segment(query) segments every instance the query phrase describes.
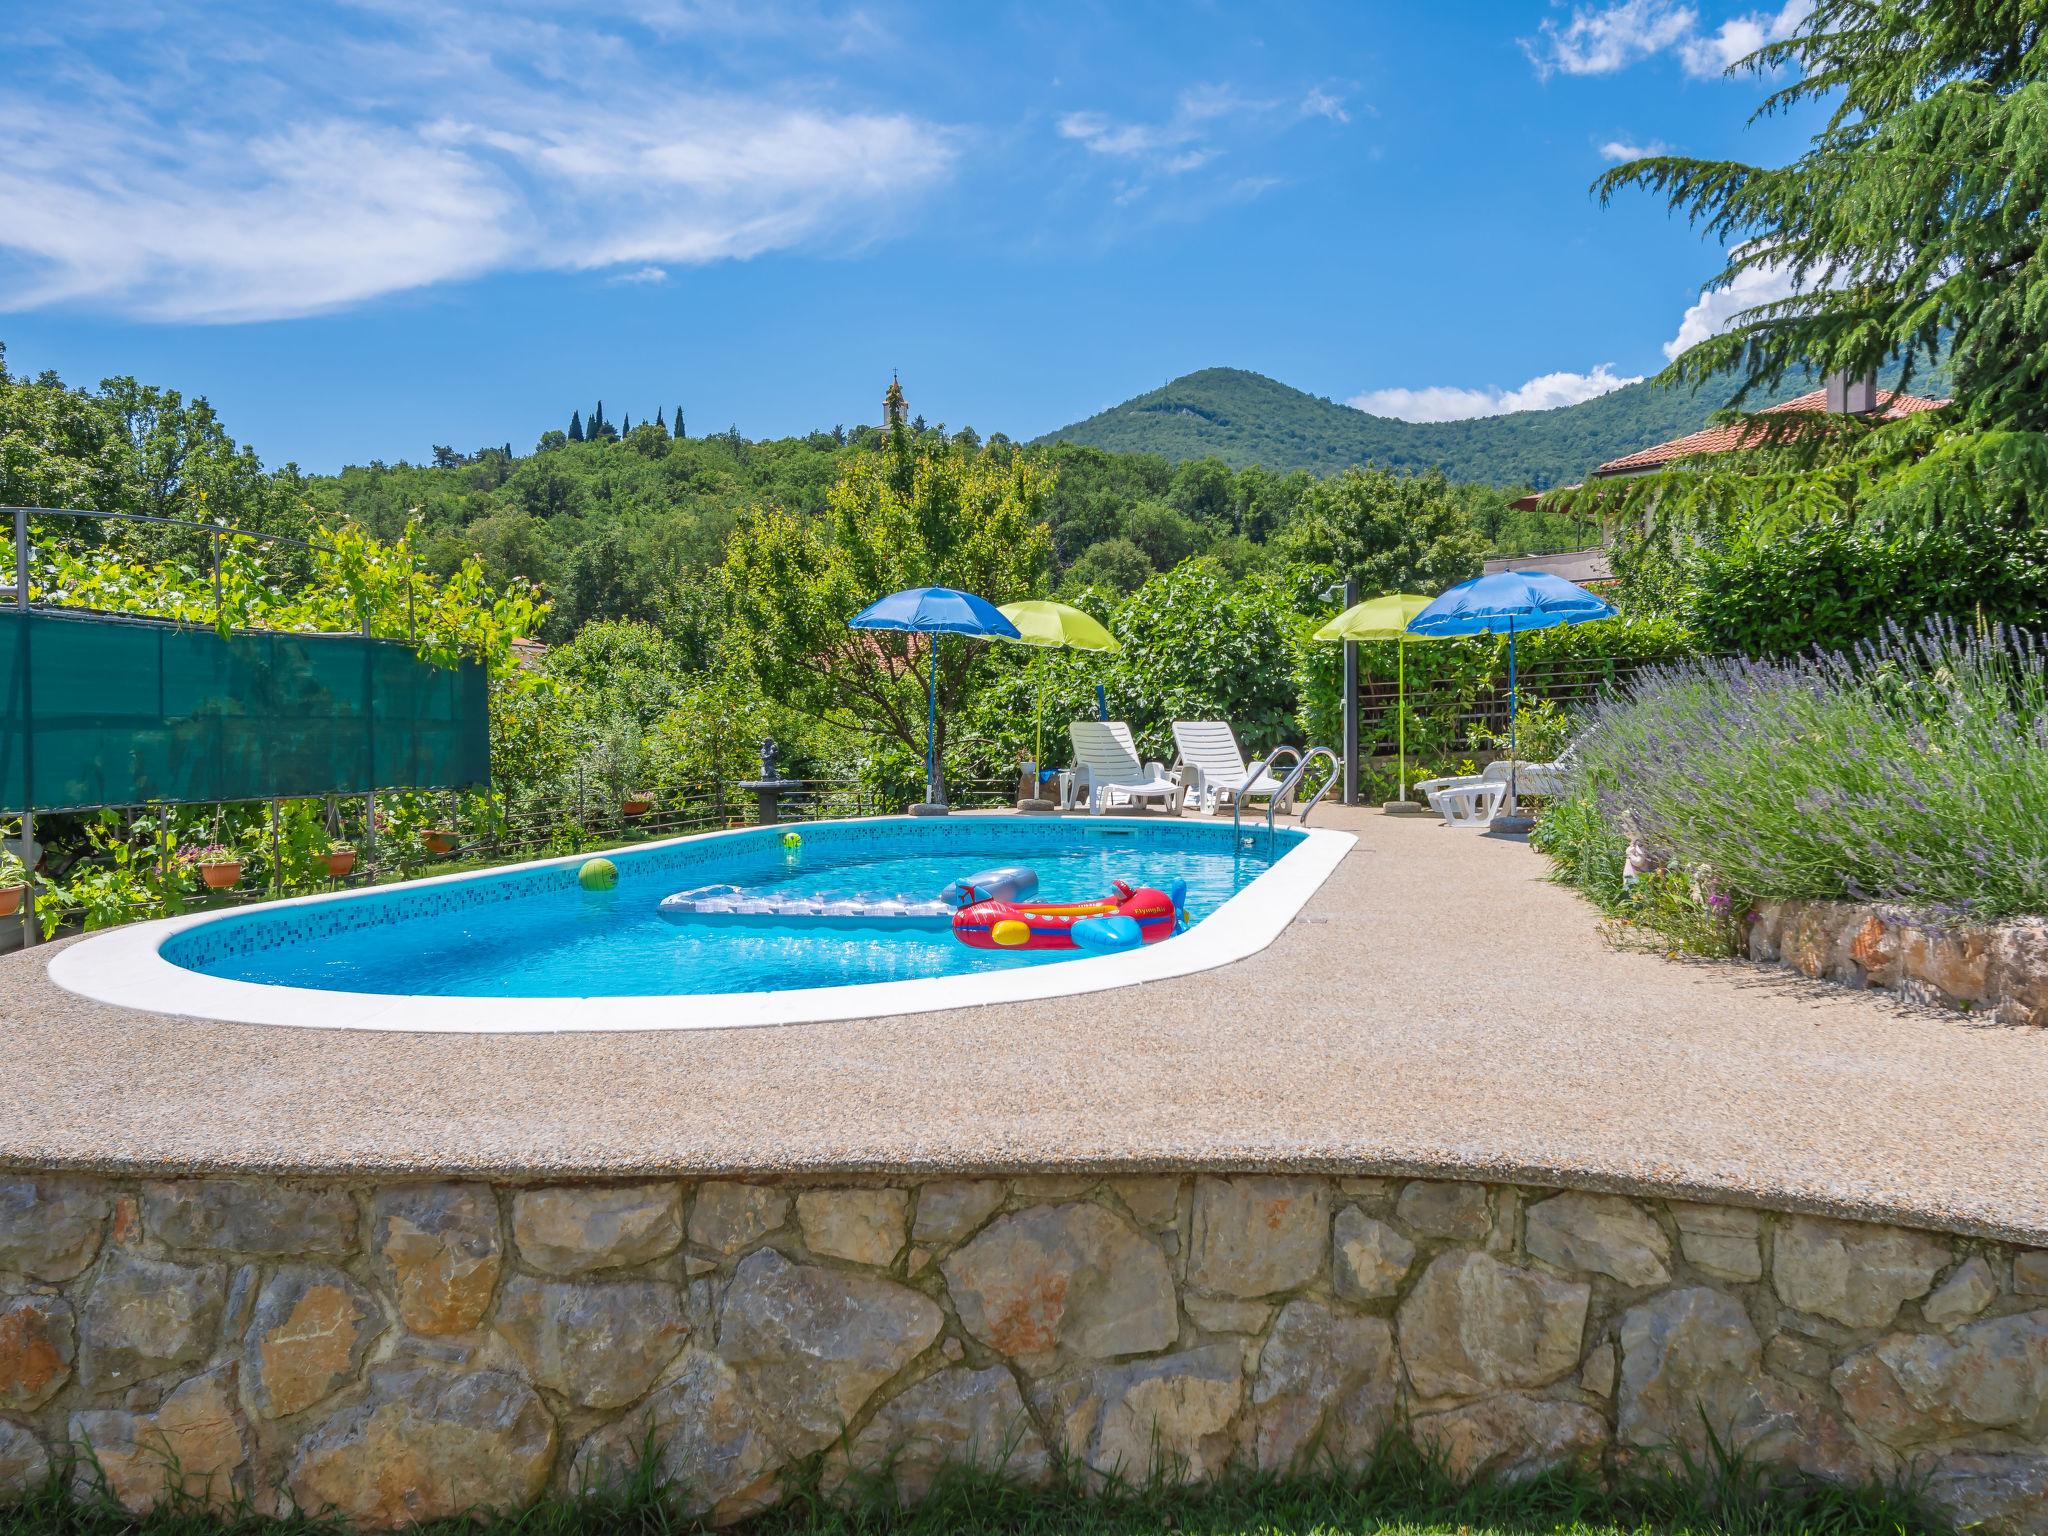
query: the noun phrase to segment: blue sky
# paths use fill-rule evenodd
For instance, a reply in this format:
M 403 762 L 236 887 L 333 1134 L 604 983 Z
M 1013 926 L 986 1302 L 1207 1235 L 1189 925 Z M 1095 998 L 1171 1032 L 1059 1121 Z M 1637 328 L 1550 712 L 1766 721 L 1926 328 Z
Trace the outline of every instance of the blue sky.
M 1700 298 L 1721 254 L 1642 195 L 1601 210 L 1586 187 L 1631 146 L 1779 162 L 1798 152 L 1807 116 L 1747 122 L 1767 85 L 1720 73 L 1728 59 L 1795 24 L 1805 2 L 1429 3 L 784 4 L 781 0 L 621 0 L 572 8 L 450 0 L 11 6 L 0 64 L 0 334 L 14 372 L 55 369 L 75 383 L 121 372 L 206 395 L 267 460 L 318 469 L 510 440 L 519 451 L 601 395 L 611 419 L 684 405 L 691 430 L 774 435 L 873 420 L 892 368 L 928 419 L 1028 438 L 1205 365 L 1241 366 L 1366 409 L 1424 419 L 1567 402 L 1661 367 L 1670 349 L 1773 287 Z

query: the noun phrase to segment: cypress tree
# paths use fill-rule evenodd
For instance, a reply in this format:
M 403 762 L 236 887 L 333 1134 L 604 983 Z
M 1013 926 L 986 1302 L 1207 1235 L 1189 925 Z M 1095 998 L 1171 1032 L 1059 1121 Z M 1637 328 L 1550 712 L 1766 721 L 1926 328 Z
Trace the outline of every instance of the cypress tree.
M 622 425 L 620 430 L 622 436 L 629 436 L 632 430 L 632 425 L 629 412 L 624 416 Z
M 572 417 L 567 434 L 569 441 L 576 442 L 581 442 L 585 440 L 585 435 L 579 411 L 572 410 Z
M 679 405 L 674 415 L 673 435 L 679 439 L 686 436 L 683 413 L 683 408 Z

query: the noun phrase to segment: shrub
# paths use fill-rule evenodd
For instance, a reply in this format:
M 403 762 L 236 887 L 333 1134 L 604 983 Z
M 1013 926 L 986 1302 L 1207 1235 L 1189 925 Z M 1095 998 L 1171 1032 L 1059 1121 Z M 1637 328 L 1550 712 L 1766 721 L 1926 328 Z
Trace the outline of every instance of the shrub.
M 1895 627 L 1850 651 L 1819 652 L 1798 661 L 1699 660 L 1653 667 L 1599 705 L 1581 745 L 1577 789 L 1546 816 L 1540 843 L 1592 892 L 1609 892 L 1614 850 L 1632 839 L 1673 868 L 1706 872 L 1713 887 L 1762 899 L 1880 899 L 1983 920 L 2048 912 L 2048 652 L 2034 633 L 1996 627 L 1972 630 L 1935 620 L 1910 633 Z

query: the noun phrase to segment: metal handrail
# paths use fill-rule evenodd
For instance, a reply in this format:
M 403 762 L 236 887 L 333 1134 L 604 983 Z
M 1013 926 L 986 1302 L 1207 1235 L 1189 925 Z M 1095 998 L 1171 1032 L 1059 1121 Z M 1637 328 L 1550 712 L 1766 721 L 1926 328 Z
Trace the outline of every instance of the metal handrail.
M 1325 782 L 1301 808 L 1298 814 L 1298 822 L 1305 825 L 1312 810 L 1322 797 L 1327 794 L 1341 776 L 1342 764 L 1331 749 L 1314 746 L 1299 762 L 1269 802 L 1267 814 L 1267 826 L 1270 838 L 1275 829 L 1274 820 L 1279 804 L 1295 792 L 1312 764 L 1321 758 L 1329 763 L 1331 771 Z
M 1290 754 L 1299 762 L 1301 758 L 1301 751 L 1290 744 L 1283 743 L 1275 747 L 1262 759 L 1256 772 L 1270 772 L 1282 753 Z M 1241 816 L 1243 796 L 1233 792 L 1233 826 L 1234 846 L 1242 846 Z

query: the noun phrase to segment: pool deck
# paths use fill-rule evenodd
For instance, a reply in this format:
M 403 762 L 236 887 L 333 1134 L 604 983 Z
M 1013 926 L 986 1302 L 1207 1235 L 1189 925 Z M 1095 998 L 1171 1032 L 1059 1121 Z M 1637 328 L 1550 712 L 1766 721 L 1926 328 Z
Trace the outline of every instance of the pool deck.
M 690 1175 L 1285 1168 L 1455 1176 L 1728 1200 L 2048 1243 L 2048 1040 L 1744 965 L 1680 964 L 1607 946 L 1587 905 L 1544 880 L 1545 862 L 1520 842 L 1326 806 L 1315 822 L 1356 832 L 1359 845 L 1269 949 L 1220 969 L 1117 991 L 905 1017 L 725 1030 L 519 1036 L 370 1033 L 208 1023 L 115 1009 L 57 989 L 44 973 L 56 946 L 0 959 L 0 1165 L 144 1172 L 246 1170 L 301 1174 Z

